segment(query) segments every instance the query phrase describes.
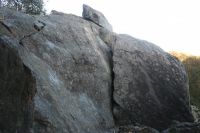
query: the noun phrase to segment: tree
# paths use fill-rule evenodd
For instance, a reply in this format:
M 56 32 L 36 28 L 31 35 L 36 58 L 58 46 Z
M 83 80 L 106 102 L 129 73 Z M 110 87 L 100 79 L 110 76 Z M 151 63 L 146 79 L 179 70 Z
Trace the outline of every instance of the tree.
M 24 2 L 24 8 L 26 13 L 31 14 L 40 14 L 44 12 L 43 7 L 43 1 L 41 0 L 23 0 Z
M 33 14 L 33 15 L 45 13 L 43 4 L 44 4 L 43 1 L 44 0 L 0 0 L 0 7 L 7 7 L 12 8 L 18 11 L 22 11 L 28 14 Z
M 182 53 L 174 52 L 170 52 L 173 56 L 177 57 L 181 62 L 182 60 L 182 62 L 185 67 L 186 71 L 188 75 L 189 80 L 189 84 L 191 100 L 191 104 L 192 104 L 198 107 L 199 109 L 200 107 L 200 57 L 198 56 L 187 55 Z
M 191 103 L 199 107 L 200 109 L 200 59 L 199 57 L 191 56 L 189 57 L 185 60 L 184 59 L 183 63 L 185 66 L 186 70 L 188 74 L 189 80 L 190 91 L 191 97 Z

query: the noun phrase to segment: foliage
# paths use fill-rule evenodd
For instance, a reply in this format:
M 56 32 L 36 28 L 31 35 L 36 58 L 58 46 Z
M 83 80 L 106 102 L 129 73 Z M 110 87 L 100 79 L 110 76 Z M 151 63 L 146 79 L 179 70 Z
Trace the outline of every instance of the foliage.
M 200 58 L 198 57 L 188 57 L 187 59 L 183 61 L 183 64 L 185 65 L 186 69 L 187 73 L 188 71 L 189 82 L 190 88 L 191 100 L 192 104 L 197 104 L 198 107 L 200 107 Z
M 200 57 L 196 56 L 188 55 L 181 53 L 171 52 L 172 55 L 176 57 L 180 60 L 181 60 L 184 65 L 186 70 L 188 74 L 189 82 L 190 91 L 191 99 L 191 104 L 196 105 L 199 109 L 200 107 Z
M 22 11 L 28 14 L 33 14 L 33 15 L 45 13 L 44 9 L 43 8 L 43 0 L 0 0 L 0 7 L 7 7 L 15 9 L 18 11 Z

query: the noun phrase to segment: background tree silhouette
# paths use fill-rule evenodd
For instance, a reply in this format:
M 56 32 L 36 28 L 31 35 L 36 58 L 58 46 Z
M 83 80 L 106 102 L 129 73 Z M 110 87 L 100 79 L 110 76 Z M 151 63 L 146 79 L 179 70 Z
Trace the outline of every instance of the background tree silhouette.
M 39 14 L 44 14 L 45 12 L 44 8 L 44 4 L 43 0 L 0 0 L 0 7 L 5 7 L 12 8 L 18 11 L 22 11 L 28 14 L 38 15 Z
M 200 57 L 196 56 L 188 55 L 182 53 L 174 52 L 170 52 L 173 56 L 177 57 L 184 65 L 187 73 L 188 75 L 189 80 L 189 84 L 191 100 L 191 104 L 192 104 L 198 107 L 199 109 L 200 107 Z

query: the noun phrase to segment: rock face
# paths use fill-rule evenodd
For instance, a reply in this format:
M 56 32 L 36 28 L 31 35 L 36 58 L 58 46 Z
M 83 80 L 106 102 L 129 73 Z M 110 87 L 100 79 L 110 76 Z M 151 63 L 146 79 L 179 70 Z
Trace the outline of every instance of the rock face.
M 183 123 L 179 123 L 175 125 L 174 125 L 168 129 L 161 132 L 162 133 L 200 133 L 200 123 L 191 123 L 185 122 Z
M 101 12 L 97 11 L 94 9 L 86 5 L 83 5 L 83 11 L 82 15 L 84 19 L 94 22 L 96 24 L 109 30 L 112 31 L 112 27 L 109 23 L 107 19 L 105 17 Z
M 168 54 L 158 47 L 153 44 L 149 43 L 145 41 L 133 38 L 127 35 L 119 35 L 116 39 L 115 44 L 113 47 L 113 64 L 115 77 L 114 82 L 114 90 L 113 94 L 116 105 L 114 109 L 114 114 L 120 124 L 125 124 L 124 120 L 127 124 L 131 122 L 141 123 L 158 129 L 163 129 L 170 125 L 172 120 L 185 121 L 193 121 L 193 118 L 191 114 L 189 103 L 188 84 L 187 80 L 187 76 L 182 64 L 177 60 Z
M 2 132 L 18 132 L 26 125 L 22 125 L 26 116 L 31 125 L 33 126 L 26 130 L 29 132 L 32 130 L 36 133 L 103 133 L 110 132 L 114 125 L 111 107 L 111 82 L 112 84 L 111 71 L 110 48 L 95 35 L 95 30 L 100 27 L 79 17 L 73 15 L 61 14 L 55 15 L 55 14 L 39 17 L 33 17 L 5 9 L 1 9 L 0 13 L 4 14 L 5 20 L 1 22 L 0 28 L 1 34 L 0 39 L 2 40 L 0 44 L 1 53 L 1 99 L 0 116 L 2 116 L 0 120 L 0 125 Z M 34 112 L 34 117 L 23 113 Z M 1 43 L 6 40 L 14 40 L 7 43 Z M 19 112 L 25 106 L 26 112 Z M 37 94 L 31 93 L 32 90 L 36 90 Z M 31 94 L 23 94 L 30 91 Z M 6 120 L 10 124 L 4 124 Z M 31 106 L 34 101 L 34 108 Z M 23 100 L 22 106 L 20 100 Z M 33 94 L 35 99 L 32 100 Z
M 7 133 L 13 133 L 17 131 L 21 133 L 30 133 L 32 127 L 33 121 L 33 113 L 34 115 L 33 109 L 34 107 L 33 102 L 33 98 L 35 94 L 36 90 L 35 86 L 36 86 L 35 78 L 33 77 L 31 72 L 30 69 L 25 66 L 22 61 L 19 57 L 18 52 L 13 48 L 14 46 L 10 45 L 14 42 L 12 42 L 6 38 L 1 37 L 0 40 L 0 74 L 1 72 L 0 79 L 0 132 Z
M 119 129 L 119 133 L 158 133 L 160 132 L 155 129 L 149 127 L 138 125 L 139 126 L 127 125 L 125 126 L 120 126 Z
M 0 14 L 2 14 L 4 19 L 0 21 L 0 123 L 0 133 L 12 133 L 16 132 L 23 133 L 111 133 L 119 131 L 118 127 L 139 123 L 145 125 L 154 127 L 156 129 L 162 129 L 170 125 L 172 120 L 185 121 L 192 121 L 192 116 L 190 112 L 187 77 L 184 68 L 178 61 L 153 44 L 130 37 L 126 35 L 118 35 L 112 32 L 112 28 L 102 13 L 84 5 L 83 18 L 76 16 L 53 11 L 52 14 L 45 16 L 32 16 L 17 12 L 4 8 L 0 8 Z M 135 127 L 130 130 L 143 133 L 147 131 L 157 132 L 155 129 L 143 127 L 139 128 Z

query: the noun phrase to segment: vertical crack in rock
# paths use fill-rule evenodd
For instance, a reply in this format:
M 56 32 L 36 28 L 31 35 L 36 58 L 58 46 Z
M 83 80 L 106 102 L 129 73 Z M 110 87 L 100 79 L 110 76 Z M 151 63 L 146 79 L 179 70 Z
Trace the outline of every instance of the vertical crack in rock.
M 32 133 L 33 116 L 34 110 L 33 98 L 36 92 L 36 83 L 35 79 L 32 74 L 30 69 L 25 66 L 20 58 L 18 54 L 18 51 L 11 47 L 17 44 L 11 44 L 12 42 L 1 36 L 0 37 L 0 74 L 1 72 L 0 79 L 0 119 L 0 132 L 7 132 Z
M 111 73 L 111 79 L 112 77 L 111 82 L 111 108 L 113 115 L 115 124 L 117 124 L 116 121 L 115 115 L 113 114 L 115 114 L 117 110 L 114 108 L 121 108 L 120 105 L 117 104 L 114 99 L 114 84 L 115 74 L 113 68 L 114 70 L 113 57 L 113 47 L 116 43 L 117 40 L 116 35 L 111 32 L 110 31 L 103 28 L 100 28 L 99 32 L 99 36 L 102 41 L 110 48 L 111 55 L 110 59 Z
M 113 108 L 115 105 L 116 104 L 113 97 L 114 89 L 114 81 L 115 75 L 113 69 L 113 52 L 111 48 L 111 61 L 110 59 L 111 65 L 111 109 L 113 112 Z M 114 118 L 114 113 L 113 116 Z

